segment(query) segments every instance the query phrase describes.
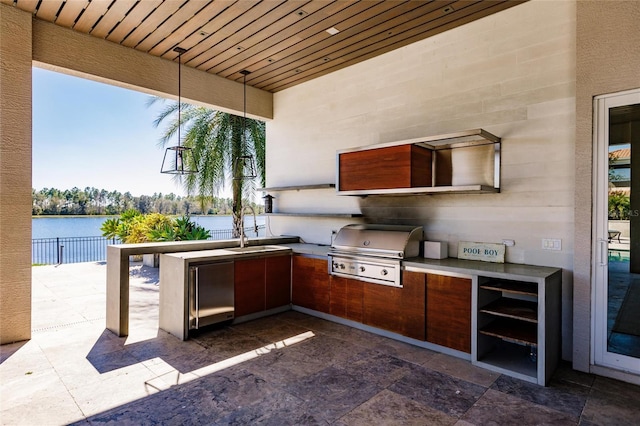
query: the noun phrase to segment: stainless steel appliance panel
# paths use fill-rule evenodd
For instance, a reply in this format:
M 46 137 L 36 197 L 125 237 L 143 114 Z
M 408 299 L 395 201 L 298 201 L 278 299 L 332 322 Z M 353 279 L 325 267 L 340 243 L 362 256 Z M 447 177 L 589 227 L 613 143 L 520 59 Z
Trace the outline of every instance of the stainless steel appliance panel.
M 388 261 L 385 259 L 379 259 L 369 260 L 363 257 L 336 256 L 332 256 L 329 264 L 330 268 L 329 273 L 333 275 L 379 284 L 382 284 L 397 287 L 402 287 L 401 280 L 400 264 L 395 261 Z
M 189 292 L 189 329 L 196 329 L 234 318 L 234 262 L 230 261 L 190 267 Z
M 328 255 L 329 261 L 329 274 L 379 284 L 402 287 L 401 261 L 408 257 L 415 257 L 419 255 L 420 243 L 423 237 L 423 228 L 414 226 L 371 224 L 350 224 L 341 228 L 335 238 Z

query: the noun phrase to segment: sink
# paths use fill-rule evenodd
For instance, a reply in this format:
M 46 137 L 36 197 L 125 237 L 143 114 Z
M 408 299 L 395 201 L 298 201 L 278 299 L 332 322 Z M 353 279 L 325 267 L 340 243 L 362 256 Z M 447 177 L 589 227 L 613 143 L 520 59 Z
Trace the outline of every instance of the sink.
M 289 247 L 273 245 L 263 245 L 259 246 L 249 246 L 241 248 L 240 247 L 232 248 L 226 248 L 223 250 L 240 254 L 249 254 L 269 252 L 282 251 L 286 251 L 291 250 Z

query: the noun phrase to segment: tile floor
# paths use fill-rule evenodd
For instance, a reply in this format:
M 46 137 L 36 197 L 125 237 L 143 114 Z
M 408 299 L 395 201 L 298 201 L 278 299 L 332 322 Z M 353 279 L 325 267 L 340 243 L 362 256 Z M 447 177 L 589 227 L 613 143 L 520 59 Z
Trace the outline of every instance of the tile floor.
M 565 364 L 556 373 L 550 387 L 544 388 L 472 366 L 468 362 L 292 311 L 243 324 L 209 330 L 184 343 L 157 329 L 158 271 L 137 265 L 131 269 L 131 335 L 121 339 L 104 329 L 105 264 L 87 264 L 35 267 L 33 271 L 33 338 L 28 342 L 0 346 L 0 425 L 98 424 L 167 425 L 206 424 L 257 424 L 290 425 L 311 424 L 358 425 L 532 425 L 536 424 L 633 425 L 640 419 L 640 387 L 573 371 Z

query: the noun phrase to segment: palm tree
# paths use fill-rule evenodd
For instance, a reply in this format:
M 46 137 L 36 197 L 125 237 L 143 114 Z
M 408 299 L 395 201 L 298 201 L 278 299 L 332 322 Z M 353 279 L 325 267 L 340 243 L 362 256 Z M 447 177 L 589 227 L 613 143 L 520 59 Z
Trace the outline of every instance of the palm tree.
M 265 123 L 261 121 L 231 114 L 185 103 L 180 104 L 180 109 L 177 102 L 172 102 L 163 109 L 153 123 L 157 127 L 168 120 L 168 124 L 159 142 L 162 147 L 174 141 L 180 124 L 182 138 L 181 145 L 192 148 L 194 164 L 187 164 L 191 168 L 197 165 L 198 173 L 181 175 L 174 175 L 184 187 L 189 195 L 197 194 L 201 201 L 203 209 L 206 204 L 212 202 L 215 196 L 223 189 L 230 178 L 232 194 L 233 235 L 237 238 L 240 234 L 243 199 L 255 190 L 255 182 L 251 179 L 242 178 L 243 170 L 234 166 L 235 160 L 242 156 L 251 156 L 255 158 L 258 177 L 261 185 L 265 186 Z M 153 104 L 164 99 L 153 96 L 147 105 Z M 179 110 L 182 115 L 178 121 Z

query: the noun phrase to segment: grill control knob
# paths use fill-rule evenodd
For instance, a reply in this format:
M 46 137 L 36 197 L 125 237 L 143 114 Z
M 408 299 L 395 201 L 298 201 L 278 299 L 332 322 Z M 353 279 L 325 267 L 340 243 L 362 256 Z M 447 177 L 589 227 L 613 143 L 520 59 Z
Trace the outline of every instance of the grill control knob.
M 385 276 L 388 275 L 388 271 L 385 269 L 384 268 L 381 272 L 381 275 Z
M 359 268 L 360 272 L 364 272 L 365 271 L 365 267 L 364 266 L 360 266 Z
M 341 267 L 339 268 L 344 270 L 345 269 L 345 265 L 341 263 L 339 266 Z
M 337 262 L 333 262 L 332 266 L 334 270 L 335 269 L 338 269 L 339 265 Z

